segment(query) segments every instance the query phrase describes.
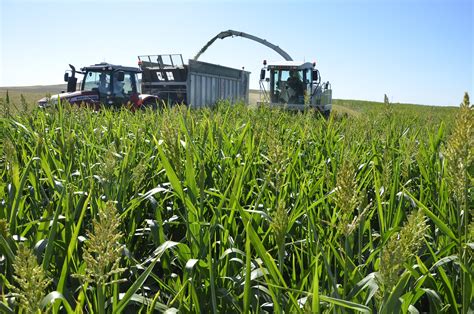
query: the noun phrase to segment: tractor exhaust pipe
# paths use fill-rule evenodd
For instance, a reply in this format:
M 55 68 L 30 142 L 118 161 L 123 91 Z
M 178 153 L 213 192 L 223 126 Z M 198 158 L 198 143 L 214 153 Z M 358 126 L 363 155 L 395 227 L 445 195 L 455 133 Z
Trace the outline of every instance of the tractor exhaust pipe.
M 75 76 L 76 70 L 74 66 L 70 64 L 69 65 L 71 69 L 71 75 L 70 77 L 67 75 L 68 73 L 65 74 L 65 81 L 67 81 L 67 92 L 75 92 L 76 90 L 77 83 L 77 79 Z

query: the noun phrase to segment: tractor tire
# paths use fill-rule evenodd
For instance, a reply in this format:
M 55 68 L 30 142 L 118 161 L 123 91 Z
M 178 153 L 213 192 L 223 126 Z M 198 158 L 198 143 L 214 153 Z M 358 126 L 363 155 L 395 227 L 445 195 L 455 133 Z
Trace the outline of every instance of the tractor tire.
M 154 99 L 148 99 L 150 100 L 146 100 L 140 107 L 140 109 L 145 110 L 149 109 L 153 110 L 157 110 L 159 106 L 158 105 L 156 100 Z

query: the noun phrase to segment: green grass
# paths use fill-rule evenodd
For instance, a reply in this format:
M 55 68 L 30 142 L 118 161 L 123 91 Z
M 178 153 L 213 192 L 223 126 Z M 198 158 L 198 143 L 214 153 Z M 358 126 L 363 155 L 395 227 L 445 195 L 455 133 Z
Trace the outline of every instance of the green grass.
M 463 313 L 473 308 L 472 168 L 472 129 L 466 130 L 454 121 L 473 121 L 455 117 L 460 109 L 371 104 L 353 101 L 336 103 L 359 114 L 337 114 L 327 121 L 312 112 L 294 113 L 222 102 L 214 109 L 190 110 L 178 107 L 155 112 L 104 111 L 96 112 L 67 106 L 43 111 L 4 113 L 1 119 L 2 141 L 0 156 L 0 233 L 2 294 L 0 308 L 4 312 L 19 312 L 18 295 L 23 294 L 16 269 L 23 264 L 17 257 L 20 240 L 34 252 L 30 273 L 52 279 L 47 288 L 37 292 L 44 298 L 41 306 L 69 312 L 82 310 L 90 312 L 150 312 L 176 309 L 180 312 L 382 312 L 430 312 Z M 468 139 L 465 145 L 456 145 L 452 134 Z M 404 259 L 395 259 L 386 248 L 394 248 Z M 116 265 L 106 258 L 120 252 Z M 472 108 L 462 114 L 472 119 Z M 450 167 L 462 161 L 466 168 Z
M 66 90 L 66 85 L 46 85 L 44 86 L 34 86 L 12 87 L 0 87 L 0 98 L 6 99 L 7 91 L 9 96 L 11 111 L 14 112 L 22 111 L 24 107 L 22 103 L 22 96 L 29 110 L 34 109 L 38 100 L 48 95 L 58 94 L 62 91 Z

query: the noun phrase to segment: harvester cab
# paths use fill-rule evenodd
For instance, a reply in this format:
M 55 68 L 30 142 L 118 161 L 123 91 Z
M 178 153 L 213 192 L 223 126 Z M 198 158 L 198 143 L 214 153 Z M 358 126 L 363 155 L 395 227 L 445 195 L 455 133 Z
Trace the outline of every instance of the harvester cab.
M 288 53 L 278 46 L 271 43 L 266 40 L 253 35 L 238 31 L 233 30 L 221 31 L 208 42 L 202 48 L 195 57 L 196 61 L 217 39 L 222 39 L 236 36 L 246 38 L 257 42 L 268 47 L 278 53 L 286 61 L 268 64 L 264 60 L 264 67 L 261 71 L 260 77 L 261 103 L 276 107 L 280 107 L 291 110 L 304 110 L 310 108 L 317 110 L 327 117 L 332 109 L 332 90 L 329 82 L 321 83 L 321 79 L 315 63 L 303 62 L 295 62 Z M 265 74 L 270 71 L 269 77 Z
M 308 62 L 284 61 L 273 63 L 268 63 L 264 60 L 264 65 L 260 75 L 260 82 L 261 90 L 264 95 L 264 102 L 269 103 L 273 106 L 279 106 L 291 110 L 302 110 L 311 108 L 320 111 L 323 115 L 328 116 L 332 107 L 332 90 L 329 82 L 321 83 L 321 78 L 319 72 L 316 68 L 316 64 Z M 267 71 L 269 74 L 267 78 Z
M 43 107 L 57 103 L 58 99 L 67 101 L 72 104 L 83 104 L 97 108 L 102 105 L 112 107 L 119 107 L 128 104 L 136 108 L 143 106 L 145 104 L 156 106 L 159 97 L 151 95 L 145 95 L 141 94 L 141 87 L 139 83 L 138 74 L 142 71 L 137 68 L 111 64 L 107 63 L 101 63 L 84 67 L 80 71 L 76 71 L 75 67 L 70 65 L 72 71 L 65 73 L 64 79 L 67 83 L 67 92 L 51 96 L 51 98 L 44 98 L 38 101 L 38 106 Z M 77 86 L 77 81 L 76 72 L 84 76 L 80 86 L 80 90 L 76 92 Z

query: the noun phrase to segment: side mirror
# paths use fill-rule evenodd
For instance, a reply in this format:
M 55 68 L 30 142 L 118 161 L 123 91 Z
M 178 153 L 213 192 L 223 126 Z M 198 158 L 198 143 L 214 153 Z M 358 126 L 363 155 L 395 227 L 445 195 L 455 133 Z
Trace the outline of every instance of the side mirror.
M 312 73 L 312 79 L 313 83 L 314 81 L 318 81 L 319 79 L 319 71 L 317 70 L 313 70 Z
M 64 75 L 64 81 L 67 82 L 68 82 L 69 78 L 69 74 L 67 71 Z
M 265 69 L 262 69 L 260 73 L 260 80 L 264 80 L 265 78 L 266 73 L 264 72 L 266 72 Z
M 124 73 L 123 71 L 119 71 L 118 73 L 117 71 L 117 80 L 120 81 L 124 81 Z

